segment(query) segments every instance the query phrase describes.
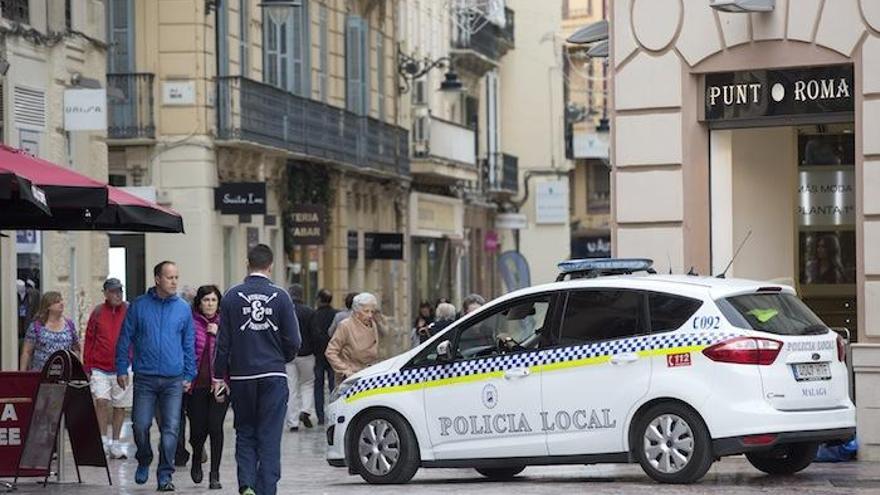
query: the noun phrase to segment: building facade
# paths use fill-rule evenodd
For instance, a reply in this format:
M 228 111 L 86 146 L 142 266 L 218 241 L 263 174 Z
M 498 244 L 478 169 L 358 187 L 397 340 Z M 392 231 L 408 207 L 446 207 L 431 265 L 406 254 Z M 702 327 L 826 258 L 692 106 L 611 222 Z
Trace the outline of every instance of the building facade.
M 107 154 L 104 131 L 65 131 L 63 116 L 65 90 L 88 86 L 92 88 L 104 87 L 106 48 L 103 1 L 85 0 L 74 2 L 40 2 L 24 0 L 6 0 L 0 3 L 0 61 L 5 68 L 0 74 L 0 137 L 5 145 L 21 149 L 57 164 L 69 166 L 79 172 L 101 181 L 107 177 Z M 66 307 L 65 312 L 82 330 L 93 302 L 101 299 L 100 286 L 108 272 L 105 253 L 109 243 L 105 233 L 12 231 L 0 238 L 0 336 L 0 366 L 5 370 L 17 370 L 19 357 L 18 310 L 16 280 L 31 281 L 40 292 L 55 290 L 63 295 Z
M 135 280 L 128 285 L 150 286 L 152 265 L 162 259 L 177 260 L 181 267 L 181 284 L 193 288 L 209 282 L 228 287 L 244 277 L 246 249 L 257 243 L 267 243 L 276 251 L 275 278 L 281 284 L 302 283 L 310 304 L 320 287 L 331 289 L 340 305 L 346 291 L 374 291 L 394 329 L 406 316 L 407 254 L 400 238 L 407 230 L 409 164 L 406 131 L 399 126 L 395 91 L 395 1 L 303 1 L 298 6 L 264 7 L 256 0 L 206 2 L 199 0 L 110 0 L 108 28 L 117 41 L 108 58 L 108 81 L 115 82 L 117 100 L 111 99 L 110 176 L 114 184 L 151 188 L 158 201 L 182 213 L 188 233 L 181 235 L 113 236 L 112 245 L 124 249 L 126 271 Z M 401 246 L 376 255 L 371 243 L 380 234 L 393 245 Z
M 607 101 L 608 80 L 606 76 L 606 59 L 587 57 L 588 46 L 567 45 L 564 52 L 565 120 L 566 157 L 573 161 L 573 169 L 570 174 L 571 248 L 571 258 L 588 258 L 607 257 L 611 254 L 610 231 L 610 192 L 609 125 Z M 606 18 L 605 0 L 563 0 L 563 34 L 566 39 L 578 29 Z
M 653 257 L 657 271 L 720 273 L 730 264 L 726 275 L 779 281 L 795 286 L 805 302 L 831 326 L 848 328 L 851 335 L 861 459 L 880 459 L 878 371 L 880 364 L 880 315 L 877 310 L 880 294 L 880 255 L 874 248 L 880 234 L 880 206 L 876 192 L 880 179 L 880 12 L 880 3 L 864 0 L 802 1 L 778 0 L 770 13 L 730 13 L 715 11 L 703 0 L 615 0 L 611 6 L 613 92 L 612 133 L 613 190 L 612 241 L 616 255 Z

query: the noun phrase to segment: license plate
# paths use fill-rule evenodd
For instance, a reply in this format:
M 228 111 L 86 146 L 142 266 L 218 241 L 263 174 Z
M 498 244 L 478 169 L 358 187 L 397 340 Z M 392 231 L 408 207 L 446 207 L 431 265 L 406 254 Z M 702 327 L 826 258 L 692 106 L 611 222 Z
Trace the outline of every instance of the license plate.
M 831 380 L 831 373 L 829 363 L 800 363 L 793 365 L 794 375 L 797 381 Z

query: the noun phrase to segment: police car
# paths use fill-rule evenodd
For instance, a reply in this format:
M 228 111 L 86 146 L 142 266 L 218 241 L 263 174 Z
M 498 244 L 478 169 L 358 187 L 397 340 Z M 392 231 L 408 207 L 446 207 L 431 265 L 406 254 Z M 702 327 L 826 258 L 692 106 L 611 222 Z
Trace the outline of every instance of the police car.
M 445 329 L 415 349 L 371 367 L 345 380 L 334 392 L 328 412 L 328 462 L 372 483 L 407 483 L 420 467 L 471 467 L 490 479 L 509 479 L 530 465 L 616 463 L 638 463 L 653 480 L 668 483 L 691 483 L 700 480 L 717 458 L 742 453 L 755 468 L 770 474 L 793 474 L 813 462 L 819 442 L 851 438 L 855 431 L 855 410 L 849 396 L 845 343 L 797 298 L 792 287 L 747 280 L 633 273 L 650 270 L 650 260 L 606 260 L 561 262 L 560 282 L 520 290 L 497 299 Z

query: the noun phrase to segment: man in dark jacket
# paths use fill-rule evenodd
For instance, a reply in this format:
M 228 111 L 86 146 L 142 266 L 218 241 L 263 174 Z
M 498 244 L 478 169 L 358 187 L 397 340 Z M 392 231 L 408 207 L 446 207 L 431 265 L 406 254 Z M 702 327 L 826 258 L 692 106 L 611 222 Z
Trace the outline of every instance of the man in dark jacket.
M 154 267 L 155 285 L 148 293 L 135 299 L 128 309 L 117 341 L 115 354 L 117 381 L 122 390 L 128 387 L 130 355 L 134 356 L 132 368 L 134 373 L 132 421 L 138 466 L 135 475 L 136 484 L 146 484 L 153 455 L 150 443 L 150 427 L 158 409 L 160 420 L 160 455 L 157 473 L 159 491 L 168 492 L 175 490 L 172 480 L 174 455 L 177 443 L 182 397 L 196 375 L 194 343 L 194 328 L 190 306 L 177 296 L 178 269 L 175 263 L 165 260 Z
M 288 292 L 294 304 L 295 311 L 301 333 L 302 343 L 296 359 L 287 365 L 288 386 L 290 397 L 288 404 L 287 425 L 291 432 L 299 431 L 300 422 L 307 428 L 313 428 L 312 418 L 314 414 L 314 385 L 315 381 L 314 370 L 315 366 L 314 343 L 311 321 L 315 311 L 304 302 L 304 288 L 299 284 L 293 284 L 288 288 Z
M 322 289 L 318 292 L 317 299 L 318 306 L 311 320 L 311 325 L 314 342 L 315 365 L 314 372 L 315 379 L 314 386 L 314 396 L 316 412 L 319 425 L 324 425 L 325 421 L 324 408 L 325 392 L 324 388 L 325 376 L 331 392 L 334 387 L 334 372 L 327 361 L 325 354 L 329 339 L 329 329 L 337 312 L 331 305 L 332 301 L 332 293 L 326 289 Z
M 259 243 L 248 252 L 248 276 L 243 283 L 230 288 L 222 299 L 220 311 L 221 324 L 216 343 L 213 391 L 218 396 L 225 392 L 225 378 L 229 376 L 236 434 L 236 457 L 239 493 L 245 495 L 275 495 L 281 474 L 281 441 L 288 399 L 286 364 L 295 358 L 301 343 L 300 332 L 292 301 L 284 289 L 273 284 L 269 277 L 272 271 L 273 255 L 270 247 Z

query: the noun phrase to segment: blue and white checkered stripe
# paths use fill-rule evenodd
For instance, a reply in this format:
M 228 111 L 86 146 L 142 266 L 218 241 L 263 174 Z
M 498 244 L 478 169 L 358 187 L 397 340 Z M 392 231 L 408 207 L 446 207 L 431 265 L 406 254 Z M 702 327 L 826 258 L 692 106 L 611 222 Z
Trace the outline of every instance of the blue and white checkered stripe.
M 572 346 L 547 349 L 537 352 L 524 352 L 411 369 L 367 378 L 360 381 L 346 393 L 346 399 L 368 391 L 384 388 L 404 386 L 496 372 L 514 368 L 523 368 L 595 358 L 620 354 L 647 351 L 658 351 L 689 347 L 706 347 L 738 335 L 729 333 L 714 333 L 702 332 L 698 333 L 677 332 L 673 333 L 658 334 Z

